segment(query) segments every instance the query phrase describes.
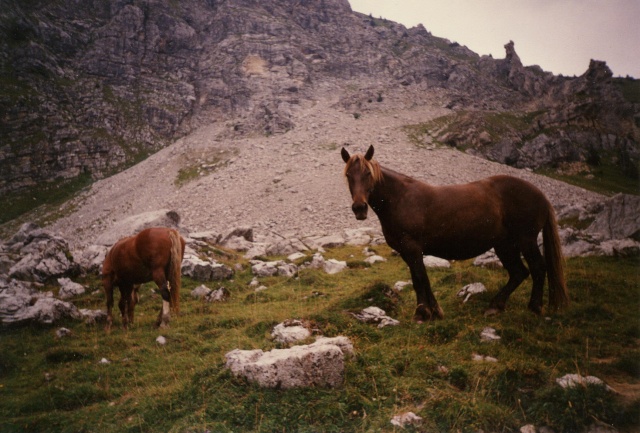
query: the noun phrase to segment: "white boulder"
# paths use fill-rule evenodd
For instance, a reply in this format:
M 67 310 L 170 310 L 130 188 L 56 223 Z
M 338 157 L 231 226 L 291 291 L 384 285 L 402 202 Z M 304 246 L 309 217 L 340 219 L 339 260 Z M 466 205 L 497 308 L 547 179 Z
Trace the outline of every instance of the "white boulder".
M 344 364 L 345 356 L 353 353 L 352 343 L 345 337 L 325 338 L 320 336 L 314 344 L 300 346 L 296 346 L 286 349 L 276 349 L 266 352 L 259 350 L 234 350 L 226 354 L 226 367 L 230 369 L 235 376 L 240 376 L 263 387 L 288 389 L 293 388 L 317 386 L 322 387 L 338 387 L 344 382 Z

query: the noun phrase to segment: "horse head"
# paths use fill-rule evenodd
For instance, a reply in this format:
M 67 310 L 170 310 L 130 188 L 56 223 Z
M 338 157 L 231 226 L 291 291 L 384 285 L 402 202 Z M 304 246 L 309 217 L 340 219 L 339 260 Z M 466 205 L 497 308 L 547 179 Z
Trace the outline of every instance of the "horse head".
M 381 173 L 379 165 L 372 159 L 374 152 L 374 147 L 371 145 L 364 155 L 359 154 L 351 156 L 345 148 L 342 148 L 341 154 L 342 158 L 346 164 L 344 171 L 353 200 L 352 208 L 357 220 L 363 220 L 367 218 L 368 204 L 369 197 L 373 190 L 377 182 L 381 181 Z

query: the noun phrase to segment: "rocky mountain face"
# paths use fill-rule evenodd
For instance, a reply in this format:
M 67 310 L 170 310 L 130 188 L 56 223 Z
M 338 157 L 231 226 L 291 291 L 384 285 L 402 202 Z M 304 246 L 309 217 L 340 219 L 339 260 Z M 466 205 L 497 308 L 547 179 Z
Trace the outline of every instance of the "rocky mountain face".
M 253 133 L 276 134 L 296 128 L 294 112 L 314 101 L 327 82 L 342 92 L 341 105 L 360 113 L 373 100 L 382 101 L 399 88 L 412 88 L 417 99 L 425 88 L 442 88 L 442 105 L 461 113 L 486 113 L 505 112 L 532 113 L 525 128 L 510 128 L 495 138 L 481 127 L 485 116 L 471 117 L 457 133 L 445 138 L 432 131 L 435 138 L 451 144 L 463 142 L 490 159 L 530 167 L 524 148 L 533 140 L 538 149 L 564 160 L 583 159 L 604 149 L 612 150 L 632 174 L 638 162 L 639 107 L 625 100 L 604 62 L 592 62 L 585 74 L 576 78 L 557 77 L 537 67 L 523 67 L 512 43 L 506 45 L 506 59 L 480 57 L 467 48 L 430 34 L 422 25 L 409 29 L 401 25 L 353 12 L 347 0 L 59 0 L 0 0 L 0 121 L 3 129 L 0 144 L 0 194 L 83 176 L 99 178 L 137 162 L 203 124 L 223 123 L 229 136 Z M 578 144 L 588 150 L 575 150 Z
M 612 73 L 605 62 L 592 60 L 587 71 L 581 76 L 574 78 L 557 77 L 536 67 L 524 68 L 511 42 L 505 46 L 507 58 L 498 61 L 498 75 L 506 85 L 529 97 L 527 102 L 514 111 L 503 111 L 499 114 L 487 110 L 460 111 L 448 117 L 445 127 L 430 129 L 429 138 L 457 147 L 498 162 L 522 168 L 536 168 L 547 165 L 555 166 L 576 163 L 587 163 L 578 166 L 584 169 L 589 165 L 610 164 L 616 166 L 626 175 L 637 179 L 640 156 L 640 104 L 625 99 L 620 89 L 624 81 L 636 82 L 630 79 L 614 81 Z

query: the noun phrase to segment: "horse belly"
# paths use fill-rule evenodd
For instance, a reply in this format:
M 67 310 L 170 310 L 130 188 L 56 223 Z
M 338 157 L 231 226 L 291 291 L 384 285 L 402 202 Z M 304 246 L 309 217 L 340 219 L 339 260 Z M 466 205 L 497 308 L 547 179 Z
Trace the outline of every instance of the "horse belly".
M 432 236 L 424 240 L 423 248 L 424 254 L 439 257 L 448 260 L 467 260 L 478 256 L 493 248 L 500 239 L 504 238 L 505 233 L 496 225 L 488 224 L 481 228 L 477 227 L 473 230 L 459 231 L 461 230 L 444 231 L 438 235 Z
M 448 260 L 467 260 L 478 256 L 484 253 L 493 247 L 493 244 L 477 243 L 472 244 L 456 245 L 446 246 L 448 245 L 440 245 L 435 248 L 426 245 L 423 250 L 425 255 L 433 255 L 433 256 Z
M 152 281 L 152 275 L 151 271 L 142 261 L 129 258 L 128 260 L 119 262 L 121 263 L 116 272 L 117 281 L 132 284 L 141 284 Z

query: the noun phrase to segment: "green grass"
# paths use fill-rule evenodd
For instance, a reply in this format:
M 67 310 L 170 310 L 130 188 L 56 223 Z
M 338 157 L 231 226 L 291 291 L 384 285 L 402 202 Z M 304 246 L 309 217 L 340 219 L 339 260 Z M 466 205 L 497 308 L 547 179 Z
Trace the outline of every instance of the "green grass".
M 60 180 L 50 184 L 44 184 L 24 190 L 19 192 L 9 193 L 2 196 L 2 201 L 5 205 L 0 208 L 0 224 L 3 224 L 16 218 L 40 206 L 45 206 L 50 211 L 75 196 L 78 192 L 92 183 L 92 179 L 90 174 L 86 173 L 72 179 L 64 181 Z
M 216 154 L 202 155 L 197 159 L 192 156 L 184 158 L 183 165 L 180 169 L 174 183 L 176 186 L 181 187 L 194 180 L 202 176 L 210 174 L 214 172 L 221 167 L 227 164 L 231 158 L 236 154 L 232 151 L 222 150 L 216 150 Z
M 640 195 L 640 179 L 630 177 L 623 174 L 619 167 L 606 162 L 596 167 L 590 167 L 590 172 L 587 174 L 565 175 L 559 174 L 555 169 L 545 168 L 536 170 L 536 173 L 544 175 L 592 191 L 600 193 L 604 195 L 611 196 L 617 193 L 623 193 L 635 195 Z
M 626 78 L 614 78 L 614 82 L 620 89 L 623 95 L 628 102 L 635 103 L 640 103 L 640 80 L 628 77 Z
M 609 382 L 637 384 L 640 379 L 638 361 L 640 291 L 638 259 L 584 258 L 569 260 L 567 273 L 572 303 L 566 312 L 537 318 L 527 311 L 530 281 L 513 294 L 504 314 L 487 318 L 482 314 L 498 287 L 506 281 L 505 272 L 474 267 L 468 262 L 454 262 L 452 269 L 429 271 L 432 283 L 446 318 L 426 325 L 412 322 L 416 298 L 410 286 L 394 298 L 382 293 L 396 281 L 410 279 L 406 265 L 384 245 L 375 249 L 389 261 L 368 267 L 353 267 L 333 276 L 318 270 L 302 270 L 298 278 L 272 277 L 260 280 L 269 289 L 256 297 L 248 286 L 252 276 L 247 266 L 229 282 L 208 284 L 214 289 L 223 284 L 232 294 L 227 303 L 208 304 L 190 299 L 189 292 L 200 283 L 185 279 L 181 302 L 182 313 L 167 331 L 152 328 L 161 300 L 144 285 L 134 327 L 126 332 L 117 326 L 108 334 L 103 328 L 70 321 L 62 324 L 72 330 L 71 337 L 55 339 L 55 328 L 32 326 L 0 329 L 0 431 L 201 432 L 296 432 L 393 431 L 390 418 L 408 410 L 424 418 L 425 431 L 496 432 L 517 431 L 524 424 L 549 425 L 557 431 L 573 431 L 598 420 L 630 432 L 640 417 L 638 394 L 627 400 L 596 387 L 564 391 L 555 384 L 555 378 L 571 373 L 595 375 Z M 354 343 L 355 355 L 346 362 L 345 384 L 335 389 L 266 390 L 233 376 L 224 366 L 224 354 L 236 348 L 269 350 L 278 346 L 268 338 L 273 325 L 290 318 L 306 319 L 325 336 L 346 335 Z M 358 322 L 348 312 L 377 304 L 402 324 L 382 329 Z M 97 277 L 85 280 L 90 293 L 74 301 L 79 308 L 105 308 Z M 482 281 L 490 291 L 463 304 L 456 294 L 464 284 Z M 363 259 L 361 248 L 330 249 L 325 258 L 356 261 Z M 503 339 L 493 343 L 480 342 L 479 334 L 485 326 L 492 326 Z M 497 363 L 471 361 L 473 353 L 497 357 Z M 169 342 L 163 347 L 154 339 L 162 333 Z M 112 363 L 98 363 L 104 357 Z

